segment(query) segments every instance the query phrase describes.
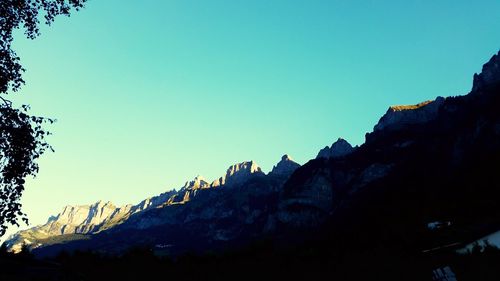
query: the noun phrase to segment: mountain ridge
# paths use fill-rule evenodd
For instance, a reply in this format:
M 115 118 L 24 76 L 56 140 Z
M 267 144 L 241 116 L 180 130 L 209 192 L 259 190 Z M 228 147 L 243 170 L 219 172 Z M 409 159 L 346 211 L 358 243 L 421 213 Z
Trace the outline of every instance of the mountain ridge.
M 186 182 L 178 191 L 172 190 L 145 199 L 134 205 L 128 204 L 118 207 L 109 201 L 105 202 L 101 200 L 87 205 L 65 206 L 61 212 L 54 216 L 50 216 L 46 223 L 16 233 L 7 239 L 6 244 L 11 251 L 19 252 L 24 244 L 35 248 L 44 245 L 38 240 L 45 240 L 51 237 L 77 234 L 88 235 L 95 234 L 116 226 L 129 219 L 132 215 L 155 208 L 160 208 L 180 204 L 184 204 L 192 200 L 202 191 L 210 189 L 228 187 L 239 185 L 253 178 L 265 175 L 257 164 L 253 161 L 245 161 L 229 166 L 224 175 L 210 183 L 199 175 L 192 180 Z M 293 161 L 286 154 L 267 175 L 285 176 L 301 165 Z M 283 167 L 278 173 L 276 167 Z
M 415 105 L 390 107 L 371 133 L 366 133 L 366 141 L 352 153 L 340 159 L 315 159 L 305 164 L 291 176 L 285 185 L 278 218 L 282 223 L 308 229 L 314 225 L 328 224 L 328 237 L 335 237 L 335 241 L 329 240 L 335 249 L 347 250 L 343 244 L 351 245 L 350 251 L 369 249 L 368 241 L 376 242 L 379 247 L 400 251 L 402 247 L 406 253 L 419 254 L 430 249 L 440 249 L 444 245 L 454 245 L 445 249 L 450 252 L 470 243 L 500 228 L 500 209 L 493 198 L 500 196 L 500 186 L 496 178 L 498 163 L 500 159 L 500 79 L 500 57 L 497 53 L 483 68 L 483 73 L 474 75 L 474 88 L 466 95 L 443 98 L 439 97 L 434 101 Z M 449 221 L 451 226 L 441 231 L 430 230 L 427 225 L 437 221 Z

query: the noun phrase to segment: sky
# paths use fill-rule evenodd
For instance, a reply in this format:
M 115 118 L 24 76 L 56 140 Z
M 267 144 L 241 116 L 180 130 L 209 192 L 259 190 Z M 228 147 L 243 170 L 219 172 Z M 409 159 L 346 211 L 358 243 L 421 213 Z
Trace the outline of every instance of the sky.
M 18 104 L 31 104 L 33 114 L 56 118 L 58 123 L 47 127 L 54 134 L 48 139 L 56 151 L 41 157 L 38 177 L 28 180 L 21 203 L 33 226 L 42 223 L 67 205 L 90 204 L 99 200 L 111 201 L 117 205 L 136 202 L 182 185 L 199 174 L 211 181 L 225 173 L 228 165 L 254 159 L 267 173 L 285 152 L 302 164 L 315 157 L 318 151 L 341 137 L 358 146 L 391 104 L 415 104 L 435 97 L 466 94 L 471 88 L 472 76 L 500 47 L 500 1 L 418 0 L 350 1 L 328 0 L 209 0 L 89 0 L 86 8 L 68 18 L 62 16 L 50 27 L 42 27 L 42 35 L 33 41 L 23 38 L 22 32 L 16 32 L 14 46 L 26 71 L 26 85 L 12 97 Z

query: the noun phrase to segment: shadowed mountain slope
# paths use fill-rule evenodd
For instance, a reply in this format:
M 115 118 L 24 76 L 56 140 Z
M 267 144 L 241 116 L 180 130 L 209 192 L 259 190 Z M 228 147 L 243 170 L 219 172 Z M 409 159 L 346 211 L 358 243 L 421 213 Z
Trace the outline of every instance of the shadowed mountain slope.
M 328 240 L 344 251 L 346 243 L 352 247 L 371 248 L 375 246 L 403 249 L 409 253 L 420 253 L 450 245 L 458 248 L 490 232 L 500 229 L 500 206 L 497 199 L 500 195 L 500 183 L 497 178 L 500 160 L 500 55 L 496 55 L 484 66 L 481 74 L 475 75 L 473 89 L 468 95 L 442 98 L 412 106 L 391 107 L 375 127 L 374 131 L 366 135 L 366 142 L 353 152 L 341 158 L 319 159 L 311 160 L 295 172 L 284 186 L 284 193 L 280 205 L 279 220 L 286 225 L 306 227 L 323 223 L 328 224 Z M 428 226 L 445 225 L 437 230 Z

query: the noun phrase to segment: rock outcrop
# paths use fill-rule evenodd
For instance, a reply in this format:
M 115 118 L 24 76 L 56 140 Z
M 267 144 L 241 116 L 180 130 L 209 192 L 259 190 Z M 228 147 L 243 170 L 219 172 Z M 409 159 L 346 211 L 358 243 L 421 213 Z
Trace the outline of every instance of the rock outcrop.
M 8 247 L 16 252 L 21 250 L 22 244 L 30 245 L 33 247 L 43 246 L 38 241 L 54 236 L 73 234 L 88 234 L 97 232 L 107 224 L 113 221 L 118 221 L 122 218 L 129 215 L 131 211 L 130 205 L 119 208 L 115 206 L 110 202 L 104 202 L 100 201 L 91 205 L 67 206 L 58 215 L 50 217 L 46 224 L 37 226 L 30 229 L 19 232 L 6 241 Z
M 500 83 L 500 51 L 490 59 L 487 63 L 483 65 L 481 74 L 474 74 L 472 91 L 475 92 L 487 86 L 496 84 Z
M 211 187 L 209 183 L 201 176 L 197 175 L 192 181 L 187 181 L 183 187 L 179 191 L 179 192 L 173 195 L 168 199 L 164 205 L 179 204 L 183 204 L 190 201 L 197 195 L 199 190 L 203 189 L 207 189 Z
M 385 114 L 374 128 L 375 132 L 386 130 L 396 130 L 410 125 L 421 124 L 434 120 L 437 116 L 440 108 L 444 102 L 444 97 L 438 97 L 433 101 L 427 101 L 414 105 L 409 105 L 391 106 Z
M 253 161 L 247 161 L 230 166 L 227 170 L 225 175 L 212 182 L 211 187 L 216 187 L 225 185 L 229 186 L 232 185 L 236 185 L 248 180 L 250 178 L 254 176 L 264 175 L 260 167 Z
M 316 158 L 327 158 L 325 159 L 333 158 L 337 158 L 342 157 L 351 153 L 355 150 L 354 149 L 351 144 L 348 143 L 345 139 L 341 138 L 338 139 L 338 140 L 331 145 L 331 147 L 326 146 L 326 147 L 320 150 Z
M 124 207 L 129 207 L 131 211 L 129 212 L 132 214 L 142 211 L 161 206 L 163 204 L 176 194 L 176 192 L 174 191 L 168 191 L 156 196 L 148 198 L 135 205 L 127 205 Z
M 59 235 L 79 233 L 83 234 L 88 233 L 92 233 L 98 231 L 104 224 L 113 220 L 117 220 L 126 215 L 131 211 L 131 204 L 120 208 L 108 202 L 99 201 L 91 205 L 69 206 L 64 207 L 63 211 L 56 216 L 52 217 L 45 225 L 39 227 L 37 230 L 41 231 L 48 235 Z
M 209 188 L 210 186 L 210 185 L 202 176 L 198 175 L 193 180 L 189 181 L 187 181 L 183 187 L 182 186 L 181 190 L 185 189 L 194 190 L 198 189 Z
M 110 202 L 99 201 L 93 204 L 89 205 L 67 206 L 63 208 L 62 212 L 55 216 L 51 216 L 45 224 L 36 226 L 19 232 L 10 237 L 6 242 L 7 246 L 14 251 L 20 251 L 23 244 L 36 248 L 44 245 L 41 241 L 55 236 L 82 235 L 94 234 L 110 228 L 122 223 L 134 214 L 153 208 L 157 207 L 164 203 L 176 193 L 170 191 L 151 198 L 148 198 L 135 205 L 129 204 L 119 207 Z
M 292 159 L 289 155 L 286 154 L 282 156 L 281 161 L 276 164 L 273 168 L 269 175 L 280 177 L 282 176 L 289 177 L 296 169 L 300 167 L 300 164 L 299 164 Z
M 50 228 L 48 233 L 68 234 L 69 233 L 86 233 L 94 231 L 96 229 L 107 220 L 111 219 L 114 216 L 116 216 L 128 211 L 127 206 L 123 209 L 118 208 L 110 202 L 100 201 L 89 206 L 66 206 L 63 210 L 51 223 L 52 226 L 59 225 L 63 225 L 60 227 Z

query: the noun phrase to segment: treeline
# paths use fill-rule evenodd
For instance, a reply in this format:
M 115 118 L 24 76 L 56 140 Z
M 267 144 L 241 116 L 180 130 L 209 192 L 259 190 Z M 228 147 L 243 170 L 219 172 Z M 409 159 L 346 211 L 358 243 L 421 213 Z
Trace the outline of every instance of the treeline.
M 7 253 L 5 247 L 0 250 L 0 280 L 83 280 L 202 280 L 322 280 L 326 278 L 333 280 L 432 280 L 432 269 L 446 265 L 451 267 L 460 281 L 475 280 L 498 280 L 500 273 L 500 249 L 491 246 L 477 247 L 470 253 L 465 255 L 452 254 L 436 259 L 402 252 L 395 248 L 376 248 L 363 250 L 354 246 L 351 251 L 333 252 L 332 247 L 304 246 L 278 249 L 271 241 L 261 241 L 241 250 L 223 253 L 187 254 L 174 258 L 156 255 L 151 248 L 134 248 L 119 256 L 108 256 L 94 252 L 78 251 L 71 253 L 63 252 L 51 259 L 37 259 L 26 250 L 18 254 Z

